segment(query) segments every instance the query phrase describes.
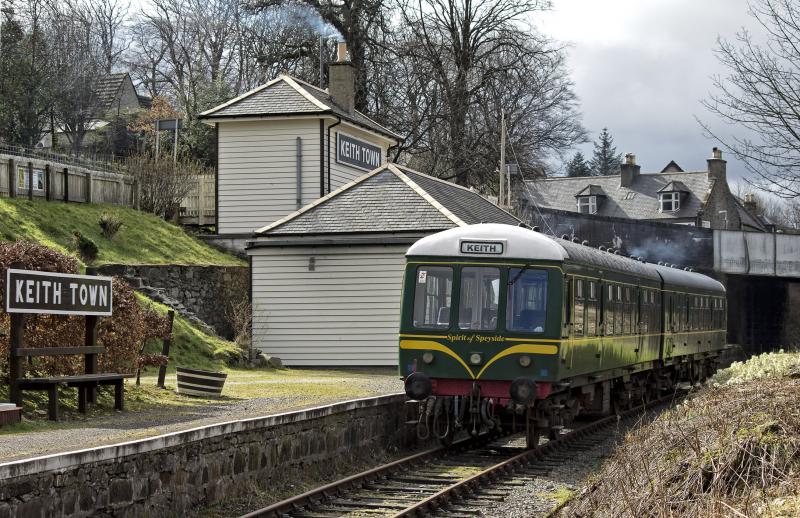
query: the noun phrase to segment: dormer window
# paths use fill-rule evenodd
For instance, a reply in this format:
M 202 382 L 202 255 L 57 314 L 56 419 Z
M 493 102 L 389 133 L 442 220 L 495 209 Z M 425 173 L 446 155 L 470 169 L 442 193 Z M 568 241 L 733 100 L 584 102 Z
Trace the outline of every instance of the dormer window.
M 578 212 L 585 214 L 595 214 L 597 211 L 597 196 L 594 195 L 590 196 L 577 196 L 577 206 Z
M 660 212 L 677 212 L 680 208 L 680 192 L 664 192 L 659 194 Z
M 673 180 L 668 182 L 665 186 L 658 190 L 659 204 L 659 213 L 677 213 L 680 209 L 681 199 L 689 193 L 689 189 L 681 181 Z
M 575 195 L 577 211 L 584 214 L 596 214 L 602 198 L 606 197 L 605 193 L 599 185 L 590 184 L 580 191 Z

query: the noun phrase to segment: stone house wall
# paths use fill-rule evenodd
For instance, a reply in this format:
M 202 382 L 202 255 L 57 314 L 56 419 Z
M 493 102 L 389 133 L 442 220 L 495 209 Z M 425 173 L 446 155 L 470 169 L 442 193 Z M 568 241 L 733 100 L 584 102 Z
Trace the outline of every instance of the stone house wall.
M 163 290 L 164 295 L 178 302 L 212 328 L 221 336 L 232 340 L 234 332 L 228 318 L 232 305 L 249 299 L 250 285 L 250 271 L 248 266 L 198 266 L 176 265 L 104 265 L 99 268 L 100 275 L 114 275 L 126 278 L 136 290 L 139 278 L 143 285 Z
M 227 499 L 244 496 L 255 488 L 285 487 L 287 483 L 313 472 L 323 477 L 333 475 L 336 469 L 355 461 L 366 461 L 390 448 L 416 446 L 414 430 L 403 426 L 406 396 L 400 394 L 356 400 L 302 411 L 209 426 L 121 444 L 0 464 L 0 518 L 83 517 L 87 516 L 164 517 L 183 516 L 193 509 Z

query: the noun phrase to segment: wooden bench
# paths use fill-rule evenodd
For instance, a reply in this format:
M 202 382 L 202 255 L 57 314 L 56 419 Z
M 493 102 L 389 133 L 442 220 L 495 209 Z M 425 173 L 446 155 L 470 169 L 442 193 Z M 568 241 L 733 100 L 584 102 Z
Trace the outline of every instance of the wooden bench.
M 97 326 L 100 315 L 111 315 L 111 301 L 112 282 L 110 278 L 96 278 L 94 269 L 87 269 L 87 276 L 61 274 L 21 270 L 21 264 L 12 264 L 8 272 L 8 290 L 12 290 L 10 284 L 13 275 L 17 283 L 6 299 L 6 311 L 10 316 L 10 337 L 9 358 L 10 400 L 21 407 L 23 391 L 46 391 L 48 395 L 49 418 L 57 421 L 59 417 L 58 388 L 63 387 L 78 388 L 78 406 L 80 412 L 85 413 L 89 403 L 96 403 L 96 390 L 99 386 L 108 385 L 115 387 L 115 409 L 124 410 L 124 378 L 132 378 L 134 374 L 108 373 L 98 373 L 98 355 L 104 352 L 105 348 L 97 345 Z M 84 347 L 24 347 L 24 336 L 26 313 L 85 314 L 85 326 Z M 25 378 L 25 366 L 33 357 L 58 356 L 69 356 L 82 355 L 84 359 L 84 373 L 76 375 Z M 47 287 L 58 286 L 60 297 L 53 295 L 48 306 L 46 298 L 41 304 L 34 284 L 38 278 L 47 283 Z M 108 296 L 88 299 L 89 290 L 81 291 L 84 300 L 76 301 L 74 293 L 81 283 L 94 283 L 95 294 L 103 287 Z M 68 281 L 72 289 L 72 300 L 67 304 L 68 292 L 61 291 Z M 95 304 L 96 299 L 98 307 L 88 307 L 86 303 Z M 98 281 L 104 284 L 101 288 L 96 287 Z
M 115 409 L 124 410 L 124 379 L 134 375 L 113 373 L 96 374 L 88 371 L 96 371 L 97 355 L 105 351 L 103 346 L 91 346 L 87 347 L 59 347 L 37 348 L 23 348 L 12 350 L 12 358 L 26 358 L 48 356 L 84 355 L 86 359 L 86 374 L 66 376 L 39 377 L 29 378 L 20 377 L 15 380 L 13 389 L 14 401 L 18 406 L 22 406 L 22 391 L 48 391 L 48 417 L 52 420 L 59 420 L 59 402 L 58 387 L 69 387 L 78 388 L 78 411 L 86 414 L 88 403 L 96 403 L 96 388 L 103 385 L 114 386 L 115 394 Z

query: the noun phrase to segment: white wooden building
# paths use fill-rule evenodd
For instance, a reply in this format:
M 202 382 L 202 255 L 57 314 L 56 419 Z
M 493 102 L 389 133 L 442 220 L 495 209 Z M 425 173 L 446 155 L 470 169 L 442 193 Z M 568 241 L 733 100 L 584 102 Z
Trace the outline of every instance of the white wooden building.
M 287 75 L 283 75 L 236 98 L 201 114 L 200 118 L 206 123 L 216 127 L 217 149 L 216 188 L 216 231 L 220 244 L 242 251 L 245 242 L 258 227 L 283 217 L 385 162 L 388 149 L 398 144 L 400 137 L 354 109 L 354 73 L 352 64 L 345 60 L 347 50 L 340 43 L 339 61 L 329 66 L 330 87 L 326 91 Z
M 409 246 L 421 237 L 454 227 L 480 223 L 520 224 L 519 220 L 471 190 L 392 164 L 386 164 L 293 213 L 259 230 L 246 249 L 251 259 L 254 345 L 268 354 L 278 356 L 289 366 L 374 365 L 396 365 L 404 255 Z

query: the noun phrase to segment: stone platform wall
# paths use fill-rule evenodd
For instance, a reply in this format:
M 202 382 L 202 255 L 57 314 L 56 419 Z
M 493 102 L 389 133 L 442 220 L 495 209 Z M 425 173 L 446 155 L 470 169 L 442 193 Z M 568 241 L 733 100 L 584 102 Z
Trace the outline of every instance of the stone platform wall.
M 138 278 L 146 286 L 163 290 L 163 295 L 181 304 L 202 321 L 214 329 L 219 335 L 229 339 L 234 338 L 234 333 L 227 315 L 232 305 L 249 299 L 250 281 L 250 272 L 248 266 L 197 266 L 175 265 L 104 265 L 99 268 L 100 274 L 124 277 L 129 280 Z M 135 289 L 142 287 L 132 283 Z
M 182 516 L 191 509 L 247 494 L 255 486 L 264 488 L 283 483 L 312 470 L 323 476 L 333 473 L 335 468 L 353 460 L 366 460 L 389 447 L 410 447 L 416 441 L 413 431 L 404 427 L 405 395 L 393 395 L 351 401 L 308 410 L 210 426 L 117 445 L 0 464 L 0 518 L 41 518 L 53 516 L 78 517 L 90 516 L 159 517 Z

